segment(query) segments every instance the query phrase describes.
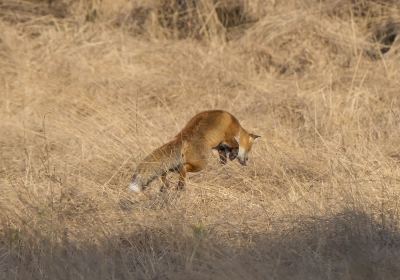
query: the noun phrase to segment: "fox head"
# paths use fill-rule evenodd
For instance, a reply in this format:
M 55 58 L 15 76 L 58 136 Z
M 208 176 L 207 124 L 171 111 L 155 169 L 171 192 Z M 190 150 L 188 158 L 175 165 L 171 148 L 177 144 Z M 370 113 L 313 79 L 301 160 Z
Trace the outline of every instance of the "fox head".
M 239 147 L 237 156 L 236 156 L 241 165 L 247 166 L 248 164 L 248 154 L 252 147 L 252 145 L 260 136 L 254 134 L 243 132 L 245 133 L 240 133 L 239 136 L 234 137 L 234 139 L 237 143 Z

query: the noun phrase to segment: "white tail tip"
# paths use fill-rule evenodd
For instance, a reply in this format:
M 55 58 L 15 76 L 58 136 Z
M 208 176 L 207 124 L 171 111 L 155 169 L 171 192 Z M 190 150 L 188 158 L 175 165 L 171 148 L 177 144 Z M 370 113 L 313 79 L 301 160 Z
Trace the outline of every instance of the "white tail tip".
M 137 184 L 133 182 L 134 183 L 131 183 L 128 187 L 128 189 L 136 193 L 142 192 L 141 191 L 141 187 Z

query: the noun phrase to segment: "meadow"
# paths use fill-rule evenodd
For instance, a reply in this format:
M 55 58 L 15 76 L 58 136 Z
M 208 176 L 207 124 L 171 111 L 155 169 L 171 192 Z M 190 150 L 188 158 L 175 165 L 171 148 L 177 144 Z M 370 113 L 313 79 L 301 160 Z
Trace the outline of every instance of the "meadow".
M 398 279 L 400 274 L 400 39 L 395 37 L 400 31 L 400 4 L 394 0 L 300 0 L 155 0 L 151 1 L 99 0 L 2 0 L 0 7 L 0 279 Z M 160 193 L 161 180 L 156 180 L 140 194 L 129 192 L 127 188 L 137 164 L 150 152 L 173 138 L 196 113 L 211 109 L 224 109 L 234 114 L 246 130 L 261 136 L 249 155 L 250 166 L 241 166 L 236 160 L 221 166 L 215 150 L 207 168 L 201 172 L 189 174 L 185 191 L 176 191 L 177 174 L 169 174 L 171 189 Z

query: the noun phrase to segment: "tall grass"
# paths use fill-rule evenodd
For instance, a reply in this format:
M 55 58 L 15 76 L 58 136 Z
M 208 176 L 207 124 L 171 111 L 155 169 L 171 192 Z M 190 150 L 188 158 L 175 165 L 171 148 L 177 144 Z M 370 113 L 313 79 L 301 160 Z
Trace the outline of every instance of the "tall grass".
M 399 6 L 396 1 L 269 1 L 265 0 L 243 1 L 62 1 L 55 0 L 50 3 L 38 1 L 26 2 L 3 1 L 0 5 L 0 189 L 0 278 L 9 279 L 329 279 L 397 279 L 400 272 L 399 161 L 400 155 L 399 56 L 397 39 Z M 253 147 L 248 168 L 235 161 L 221 167 L 215 153 L 204 172 L 190 174 L 186 191 L 171 190 L 159 193 L 160 182 L 156 180 L 141 195 L 127 191 L 127 185 L 138 162 L 154 149 L 169 140 L 199 111 L 218 108 L 231 111 L 248 131 L 263 136 Z M 171 186 L 177 183 L 177 174 L 170 174 Z

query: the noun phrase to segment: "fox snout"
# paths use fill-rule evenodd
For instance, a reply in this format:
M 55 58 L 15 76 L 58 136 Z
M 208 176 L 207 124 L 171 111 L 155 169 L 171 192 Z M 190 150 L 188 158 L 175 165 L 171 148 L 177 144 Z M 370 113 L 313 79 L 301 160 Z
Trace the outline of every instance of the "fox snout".
M 135 174 L 131 183 L 128 187 L 128 189 L 136 193 L 137 193 L 141 192 L 143 188 L 140 180 L 140 176 L 139 174 Z
M 240 157 L 239 156 L 237 157 L 240 164 L 244 166 L 248 166 L 248 156 Z
M 248 165 L 248 150 L 246 153 L 245 150 L 241 147 L 239 147 L 238 151 L 237 156 L 236 156 L 238 160 L 241 165 L 246 166 Z

